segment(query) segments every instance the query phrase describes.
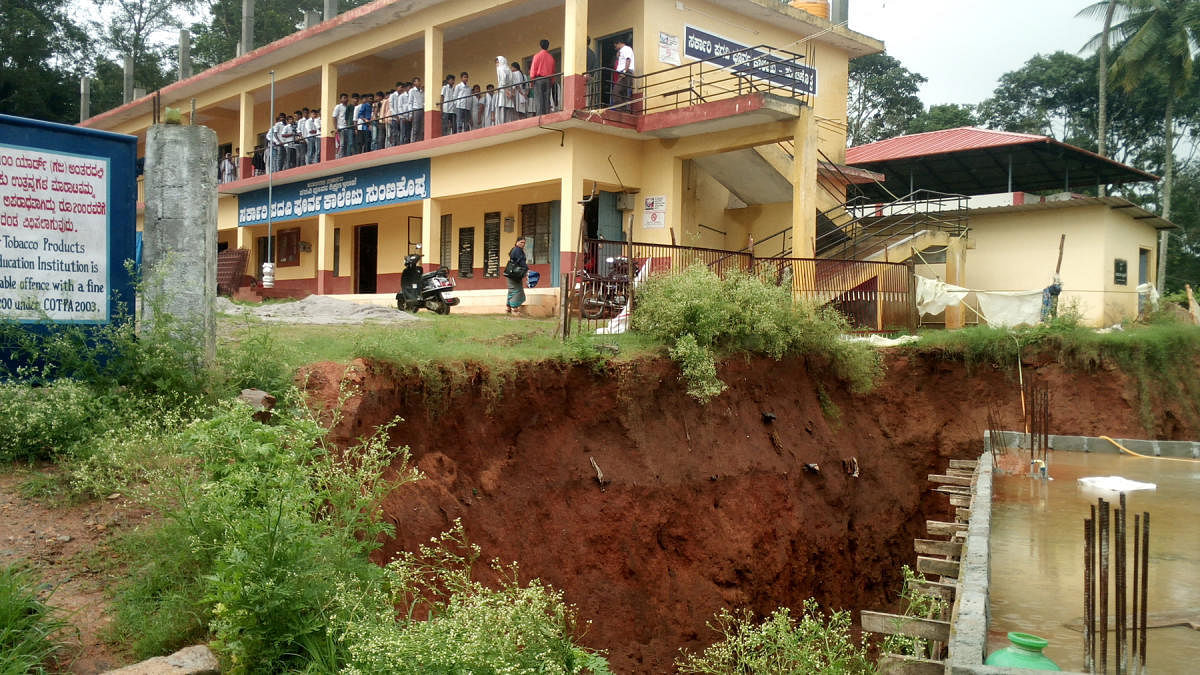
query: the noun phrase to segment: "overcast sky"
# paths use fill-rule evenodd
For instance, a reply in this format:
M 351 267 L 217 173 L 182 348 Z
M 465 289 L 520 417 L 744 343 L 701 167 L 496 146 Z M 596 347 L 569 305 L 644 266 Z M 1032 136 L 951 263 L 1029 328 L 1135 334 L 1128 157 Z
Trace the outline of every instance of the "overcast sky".
M 1075 14 L 1093 0 L 850 0 L 849 29 L 884 41 L 887 52 L 910 70 L 929 79 L 921 88 L 921 99 L 927 105 L 945 103 L 976 103 L 992 94 L 1002 74 L 1019 68 L 1032 56 L 1061 50 L 1078 54 L 1081 47 L 1101 30 L 1101 20 L 1075 18 Z

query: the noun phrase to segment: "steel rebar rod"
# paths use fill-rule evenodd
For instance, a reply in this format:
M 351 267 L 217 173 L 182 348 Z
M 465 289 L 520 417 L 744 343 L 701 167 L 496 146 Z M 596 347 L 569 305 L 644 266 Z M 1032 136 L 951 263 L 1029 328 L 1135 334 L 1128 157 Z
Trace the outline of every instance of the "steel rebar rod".
M 1131 670 L 1135 672 L 1138 670 L 1137 666 L 1139 634 L 1138 632 L 1139 620 L 1138 610 L 1139 606 L 1140 549 L 1140 514 L 1134 514 L 1133 560 L 1133 584 L 1130 635 L 1130 656 Z
M 1142 512 L 1142 550 L 1141 593 L 1140 642 L 1139 648 L 1140 672 L 1144 673 L 1146 669 L 1147 629 L 1147 601 L 1149 546 L 1150 518 L 1149 512 Z
M 1100 672 L 1107 673 L 1108 626 L 1109 555 L 1109 504 L 1101 498 L 1099 504 L 1099 550 L 1099 570 L 1100 612 L 1098 625 L 1100 642 L 1099 650 Z
M 1083 594 L 1084 602 L 1083 626 L 1084 660 L 1084 670 L 1091 673 L 1093 661 L 1092 647 L 1093 637 L 1092 633 L 1093 605 L 1093 577 L 1094 549 L 1094 515 L 1095 507 L 1091 506 L 1093 517 L 1084 520 L 1084 590 Z
M 1120 507 L 1114 511 L 1116 544 L 1115 557 L 1115 664 L 1118 675 L 1122 675 L 1127 671 L 1126 650 L 1126 637 L 1125 628 L 1127 600 L 1125 517 L 1126 511 L 1126 493 L 1120 493 L 1119 498 Z

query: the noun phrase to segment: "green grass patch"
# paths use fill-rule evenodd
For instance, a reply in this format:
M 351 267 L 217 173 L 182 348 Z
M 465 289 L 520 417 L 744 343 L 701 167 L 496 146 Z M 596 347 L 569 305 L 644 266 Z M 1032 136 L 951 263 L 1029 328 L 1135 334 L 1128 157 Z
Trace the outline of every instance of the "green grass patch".
M 36 580 L 32 574 L 13 567 L 0 567 L 0 675 L 12 675 L 39 674 L 49 672 L 48 663 L 64 650 L 57 636 L 68 624 L 59 611 L 46 604 L 36 593 Z

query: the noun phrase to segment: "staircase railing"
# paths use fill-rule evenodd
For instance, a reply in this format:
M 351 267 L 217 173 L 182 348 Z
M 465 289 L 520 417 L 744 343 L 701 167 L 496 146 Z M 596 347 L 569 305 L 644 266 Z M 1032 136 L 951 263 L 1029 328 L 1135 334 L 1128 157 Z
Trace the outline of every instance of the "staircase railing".
M 884 204 L 876 203 L 862 196 L 845 204 L 846 212 L 852 218 L 835 230 L 818 236 L 817 253 L 824 257 L 860 259 L 866 254 L 885 248 L 896 240 L 914 235 L 923 230 L 960 236 L 966 232 L 968 196 L 925 190 L 917 190 L 897 200 Z M 838 242 L 835 235 L 840 232 L 846 237 Z

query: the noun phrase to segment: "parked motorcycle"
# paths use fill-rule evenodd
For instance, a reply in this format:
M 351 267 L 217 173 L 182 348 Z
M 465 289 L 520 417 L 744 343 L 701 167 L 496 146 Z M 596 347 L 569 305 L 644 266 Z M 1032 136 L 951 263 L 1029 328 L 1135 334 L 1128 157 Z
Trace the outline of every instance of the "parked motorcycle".
M 460 300 L 453 293 L 455 282 L 448 274 L 448 269 L 444 267 L 425 273 L 422 266 L 418 264 L 422 256 L 416 252 L 405 257 L 401 281 L 401 289 L 396 293 L 397 307 L 401 310 L 415 313 L 422 307 L 440 314 L 449 314 L 451 307 L 458 304 Z
M 608 274 L 603 276 L 594 274 L 585 269 L 580 271 L 576 287 L 580 294 L 580 308 L 581 316 L 586 319 L 598 319 L 619 314 L 625 307 L 628 301 L 630 284 L 630 260 L 625 256 L 607 258 Z

